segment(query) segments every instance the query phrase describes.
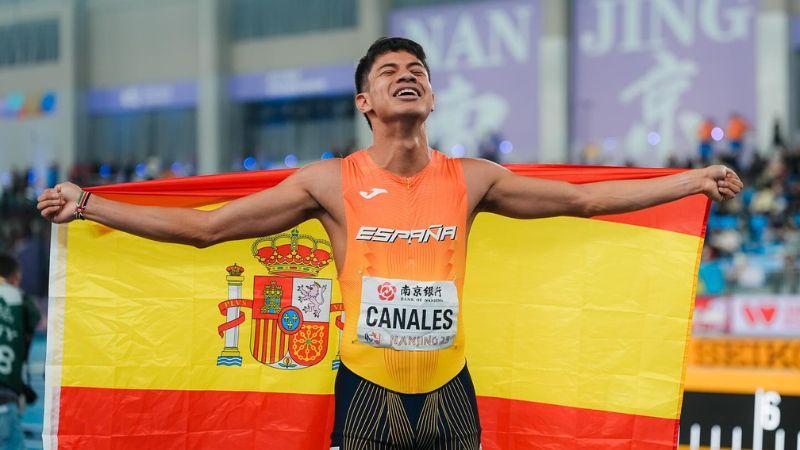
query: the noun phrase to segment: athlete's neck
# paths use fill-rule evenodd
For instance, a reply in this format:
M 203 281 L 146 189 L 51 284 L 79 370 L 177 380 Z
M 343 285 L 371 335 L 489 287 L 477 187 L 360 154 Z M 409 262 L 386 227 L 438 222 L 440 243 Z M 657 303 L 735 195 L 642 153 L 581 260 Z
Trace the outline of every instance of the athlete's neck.
M 371 158 L 378 166 L 397 175 L 405 177 L 412 177 L 425 168 L 431 159 L 431 150 L 428 146 L 427 138 L 423 124 L 409 127 L 401 124 L 392 125 L 380 124 L 383 126 L 376 126 L 373 131 L 373 144 L 368 149 Z

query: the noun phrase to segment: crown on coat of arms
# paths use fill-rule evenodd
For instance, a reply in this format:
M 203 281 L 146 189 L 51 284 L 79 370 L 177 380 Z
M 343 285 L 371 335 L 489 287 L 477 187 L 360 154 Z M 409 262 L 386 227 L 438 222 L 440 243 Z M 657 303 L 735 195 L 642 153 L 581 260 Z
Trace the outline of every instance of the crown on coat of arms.
M 233 265 L 226 267 L 226 271 L 228 272 L 229 276 L 241 276 L 241 274 L 245 272 L 245 269 L 237 264 L 238 263 L 234 263 Z
M 257 239 L 252 246 L 252 255 L 266 267 L 270 274 L 285 276 L 315 276 L 332 261 L 332 246 L 328 241 L 304 234 L 300 234 L 296 227 L 291 232 L 268 236 Z

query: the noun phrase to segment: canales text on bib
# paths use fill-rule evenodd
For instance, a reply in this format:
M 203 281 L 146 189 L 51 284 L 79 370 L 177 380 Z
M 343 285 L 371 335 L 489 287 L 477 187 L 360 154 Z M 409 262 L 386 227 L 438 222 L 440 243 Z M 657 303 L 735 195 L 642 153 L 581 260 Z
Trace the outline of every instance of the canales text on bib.
M 443 349 L 452 346 L 456 335 L 459 305 L 458 293 L 454 281 L 419 281 L 373 277 L 363 277 L 358 330 L 360 342 L 377 347 L 389 347 L 397 350 L 426 351 Z

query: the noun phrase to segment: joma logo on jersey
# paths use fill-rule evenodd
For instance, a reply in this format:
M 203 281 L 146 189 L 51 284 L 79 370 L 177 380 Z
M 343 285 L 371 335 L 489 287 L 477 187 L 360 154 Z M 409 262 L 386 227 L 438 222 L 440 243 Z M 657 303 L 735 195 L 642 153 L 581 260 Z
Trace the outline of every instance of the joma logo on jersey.
M 392 243 L 399 239 L 404 239 L 410 242 L 415 241 L 422 243 L 426 243 L 432 240 L 436 241 L 455 240 L 457 233 L 457 226 L 430 225 L 427 229 L 404 230 L 378 227 L 361 227 L 356 235 L 356 240 L 382 242 Z

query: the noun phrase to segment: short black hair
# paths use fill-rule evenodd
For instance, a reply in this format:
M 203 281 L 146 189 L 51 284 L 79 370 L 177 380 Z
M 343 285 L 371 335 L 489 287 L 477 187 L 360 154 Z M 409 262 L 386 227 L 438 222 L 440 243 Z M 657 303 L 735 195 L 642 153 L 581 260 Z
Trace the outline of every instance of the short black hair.
M 396 52 L 406 52 L 415 56 L 423 65 L 430 80 L 430 70 L 426 60 L 426 56 L 424 50 L 421 45 L 414 41 L 406 38 L 398 37 L 381 37 L 372 44 L 367 51 L 366 55 L 360 59 L 355 72 L 355 81 L 356 93 L 360 93 L 364 91 L 368 83 L 368 75 L 376 59 L 385 53 Z M 365 113 L 364 115 L 371 129 L 371 122 Z
M 14 275 L 16 275 L 19 271 L 20 266 L 16 259 L 10 255 L 5 253 L 0 253 L 0 277 L 5 278 L 9 278 Z

